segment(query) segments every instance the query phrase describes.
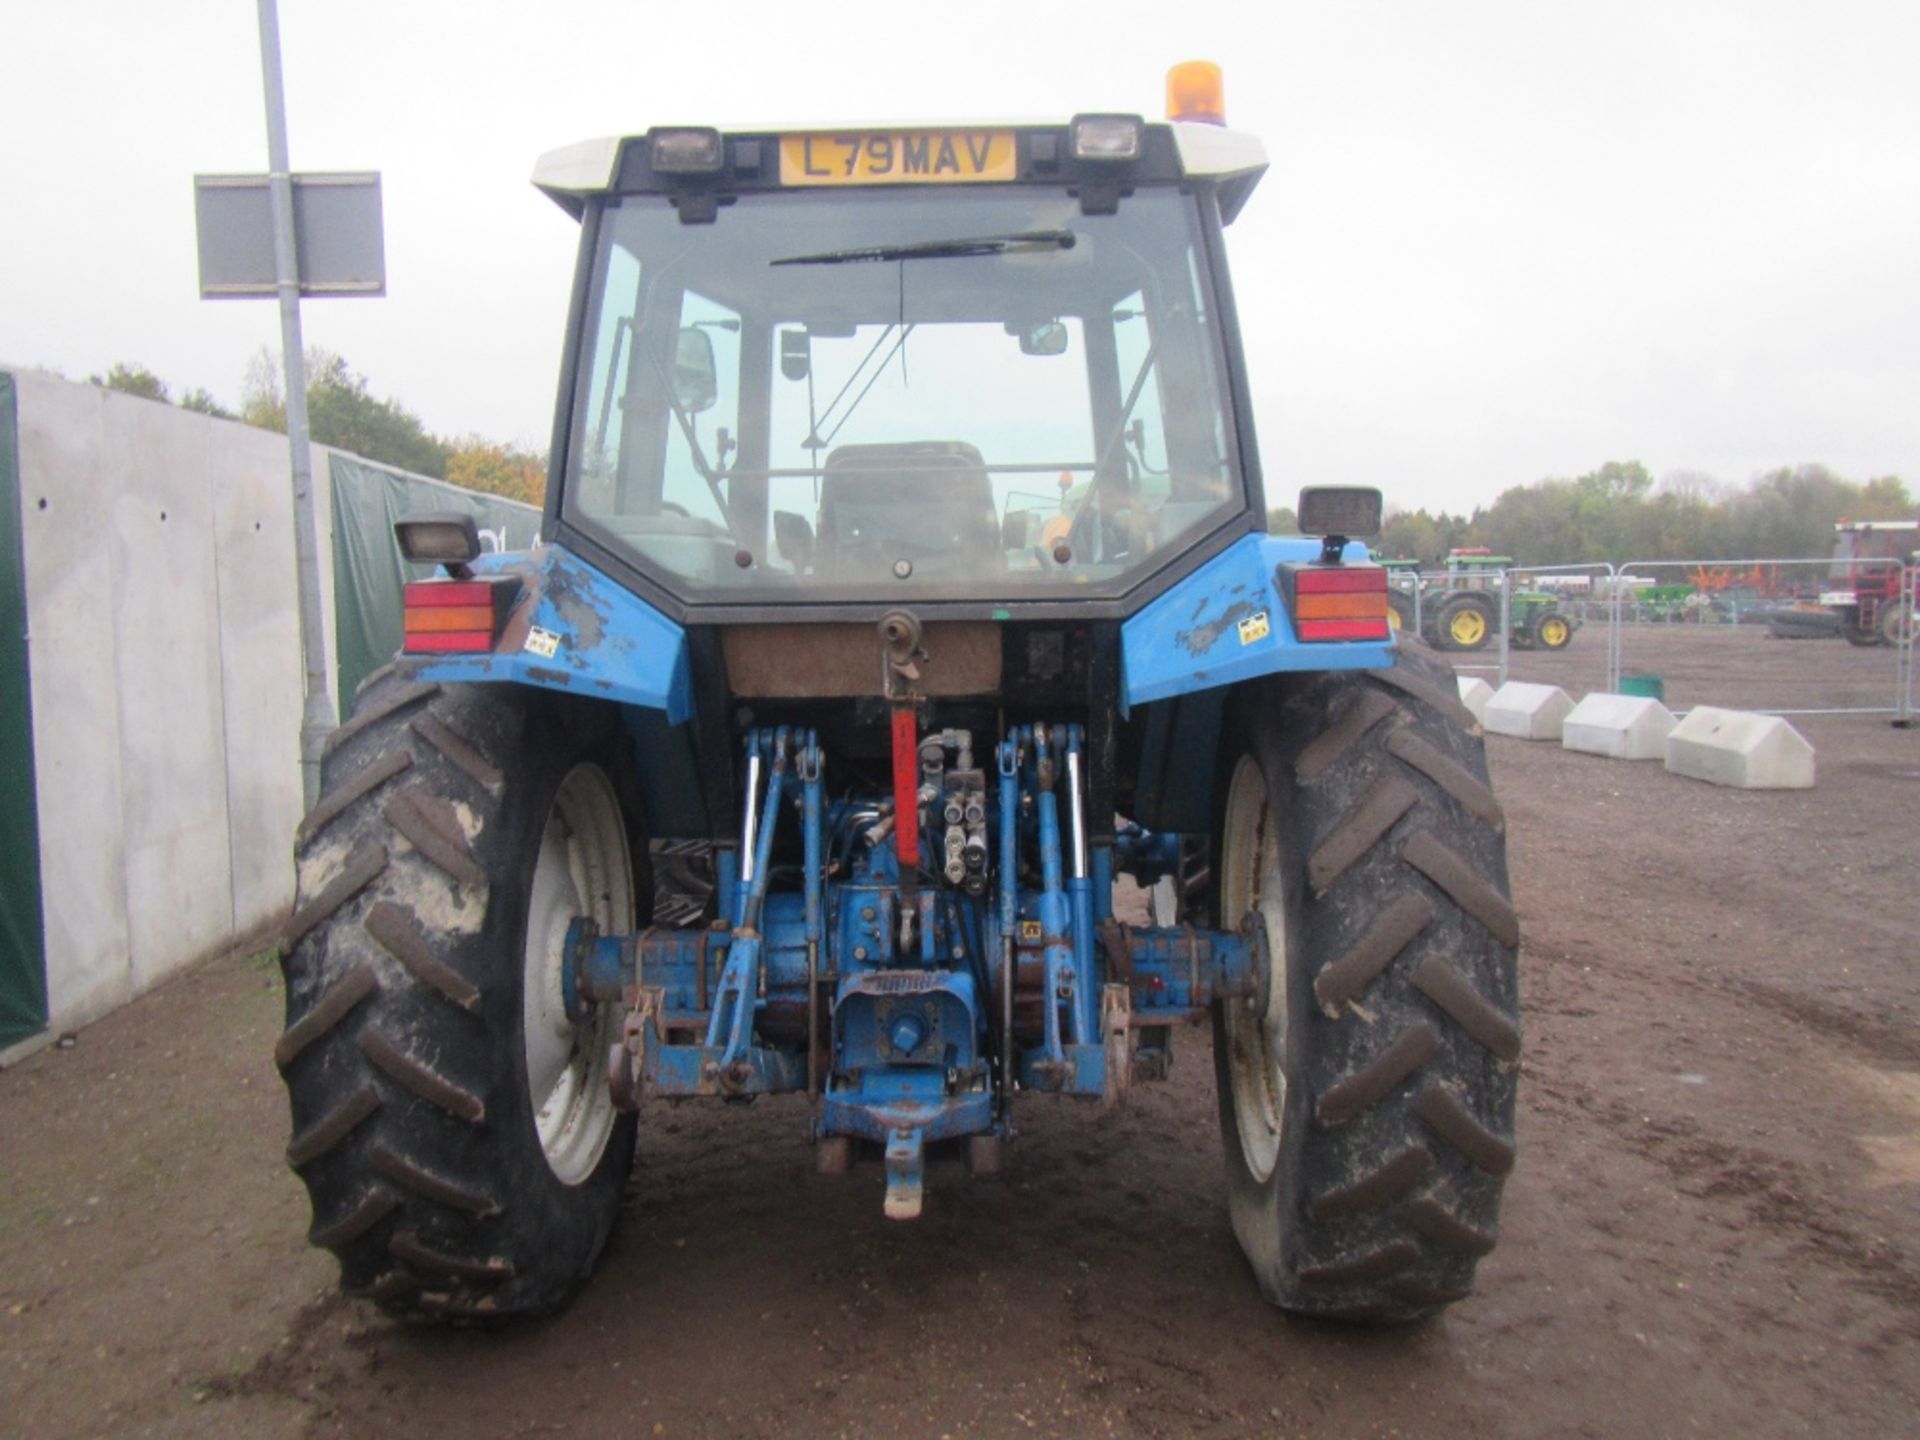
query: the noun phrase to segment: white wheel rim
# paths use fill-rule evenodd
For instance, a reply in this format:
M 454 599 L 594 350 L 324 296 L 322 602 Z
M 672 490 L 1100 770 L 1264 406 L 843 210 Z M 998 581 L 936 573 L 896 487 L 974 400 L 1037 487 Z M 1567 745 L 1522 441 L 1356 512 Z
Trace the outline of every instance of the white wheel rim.
M 550 1169 L 565 1184 L 578 1185 L 594 1172 L 613 1131 L 615 1112 L 607 1082 L 608 1049 L 619 1039 L 622 1011 L 617 1005 L 601 1004 L 585 1024 L 576 1025 L 567 1018 L 561 986 L 566 933 L 576 918 L 589 918 L 606 934 L 631 933 L 635 916 L 631 864 L 619 802 L 605 773 L 593 764 L 580 764 L 561 781 L 542 832 L 530 889 L 524 957 L 523 1034 L 525 1068 L 538 1138 Z
M 1250 1000 L 1223 1001 L 1228 1075 L 1242 1158 L 1253 1180 L 1266 1181 L 1277 1164 L 1286 1100 L 1284 1061 L 1286 1025 L 1286 922 L 1283 887 L 1279 871 L 1279 840 L 1264 775 L 1253 758 L 1242 756 L 1231 778 L 1224 815 L 1220 924 L 1233 929 L 1250 910 L 1258 913 L 1265 926 L 1272 968 L 1264 1010 Z

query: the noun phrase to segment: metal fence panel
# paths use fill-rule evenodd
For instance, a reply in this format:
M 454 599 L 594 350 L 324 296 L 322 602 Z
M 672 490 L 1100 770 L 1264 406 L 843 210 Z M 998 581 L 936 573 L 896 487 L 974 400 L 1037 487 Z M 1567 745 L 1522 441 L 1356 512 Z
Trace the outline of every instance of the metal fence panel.
M 1838 562 L 1827 556 L 1727 561 L 1635 561 L 1620 565 L 1609 618 L 1616 632 L 1616 684 L 1633 680 L 1663 688 L 1667 704 L 1678 711 L 1706 703 L 1779 714 L 1898 714 L 1910 685 L 1911 647 L 1881 643 L 1878 636 L 1850 626 L 1820 596 L 1832 596 Z M 1884 574 L 1889 580 L 1906 573 L 1899 561 L 1853 561 L 1855 574 Z
M 1612 680 L 1610 626 L 1588 624 L 1586 597 L 1597 588 L 1604 592 L 1614 569 L 1604 561 L 1581 564 L 1518 568 L 1455 567 L 1449 570 L 1395 570 L 1390 585 L 1402 628 L 1415 630 L 1448 656 L 1458 674 L 1483 678 L 1496 687 L 1511 678 L 1560 685 L 1577 694 L 1608 688 Z

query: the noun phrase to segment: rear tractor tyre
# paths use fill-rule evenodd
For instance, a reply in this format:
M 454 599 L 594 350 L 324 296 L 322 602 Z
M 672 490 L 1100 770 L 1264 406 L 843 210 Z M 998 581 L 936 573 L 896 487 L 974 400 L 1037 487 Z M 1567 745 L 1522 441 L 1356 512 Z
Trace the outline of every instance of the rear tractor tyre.
M 1519 1055 L 1515 913 L 1509 901 L 1502 813 L 1488 785 L 1483 745 L 1446 669 L 1424 647 L 1404 642 L 1393 670 L 1252 687 L 1234 703 L 1220 784 L 1216 892 L 1224 927 L 1252 912 L 1265 927 L 1274 970 L 1264 1008 L 1240 999 L 1215 1006 L 1215 1055 L 1232 1227 L 1267 1299 L 1293 1312 L 1393 1323 L 1421 1318 L 1470 1293 L 1477 1260 L 1494 1246 L 1500 1193 L 1514 1159 L 1513 1122 Z
M 308 1187 L 314 1215 L 310 1239 L 340 1259 L 343 1288 L 401 1316 L 472 1320 L 548 1312 L 563 1306 L 587 1276 L 612 1230 L 633 1158 L 634 1123 L 612 1107 L 605 1069 L 623 1017 L 604 1005 L 579 1024 L 569 1021 L 559 987 L 565 935 L 577 916 L 610 933 L 630 933 L 651 891 L 617 730 L 591 705 L 516 687 L 419 683 L 404 671 L 384 675 L 359 696 L 352 716 L 328 742 L 321 797 L 297 834 L 298 895 L 284 945 L 288 1027 L 275 1049 L 293 1108 L 289 1161 Z
M 1471 651 L 1484 648 L 1495 629 L 1492 609 L 1482 600 L 1475 597 L 1466 597 L 1448 603 L 1439 614 L 1439 630 L 1448 648 Z

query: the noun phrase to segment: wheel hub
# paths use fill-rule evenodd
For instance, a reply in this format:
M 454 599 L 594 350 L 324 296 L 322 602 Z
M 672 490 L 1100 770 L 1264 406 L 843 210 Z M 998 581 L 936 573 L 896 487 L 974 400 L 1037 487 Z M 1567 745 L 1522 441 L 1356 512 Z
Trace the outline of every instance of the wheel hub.
M 1230 781 L 1223 826 L 1222 910 L 1224 915 L 1241 914 L 1243 931 L 1257 935 L 1266 980 L 1254 996 L 1227 1001 L 1222 1012 L 1234 1115 L 1243 1161 L 1255 1181 L 1268 1179 L 1277 1164 L 1287 1091 L 1285 1064 L 1286 1004 L 1284 981 L 1272 974 L 1276 959 L 1286 954 L 1285 914 L 1279 871 L 1278 838 L 1268 800 L 1266 779 L 1255 760 L 1242 756 Z
M 529 891 L 524 967 L 522 1028 L 528 1093 L 542 1150 L 553 1173 L 566 1184 L 580 1184 L 593 1173 L 612 1133 L 616 1113 L 606 1082 L 607 1052 L 619 1035 L 620 1016 L 617 1005 L 586 1006 L 570 993 L 568 966 L 575 938 L 589 928 L 623 934 L 633 927 L 634 909 L 630 862 L 619 804 L 606 775 L 597 766 L 582 763 L 561 781 L 542 832 Z

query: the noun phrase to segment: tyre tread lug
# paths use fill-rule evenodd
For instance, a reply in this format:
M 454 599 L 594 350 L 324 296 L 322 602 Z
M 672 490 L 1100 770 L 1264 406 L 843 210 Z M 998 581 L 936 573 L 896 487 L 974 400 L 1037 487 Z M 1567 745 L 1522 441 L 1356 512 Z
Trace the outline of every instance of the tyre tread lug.
M 1433 1027 L 1423 1021 L 1410 1026 L 1371 1060 L 1323 1092 L 1314 1112 L 1322 1124 L 1330 1126 L 1345 1124 L 1372 1106 L 1422 1068 L 1441 1048 L 1440 1037 Z
M 1436 955 L 1429 953 L 1423 957 L 1411 976 L 1412 984 L 1444 1011 L 1475 1041 L 1504 1062 L 1518 1062 L 1521 1052 L 1521 1035 L 1518 1025 L 1476 990 L 1471 981 Z
M 367 933 L 410 974 L 462 1009 L 471 1012 L 478 1006 L 482 992 L 437 954 L 413 911 L 394 902 L 383 900 L 371 906 L 363 923 Z
M 382 815 L 395 830 L 408 841 L 423 858 L 457 882 L 475 887 L 487 884 L 487 874 L 474 860 L 456 814 L 449 803 L 418 786 L 391 797 L 382 810 Z
M 1494 1248 L 1497 1238 L 1462 1219 L 1436 1195 L 1430 1193 L 1419 1198 L 1405 1208 L 1404 1217 L 1410 1226 L 1442 1247 L 1473 1258 L 1484 1256 Z
M 485 1120 L 486 1110 L 481 1098 L 460 1086 L 412 1055 L 402 1045 L 371 1024 L 360 1032 L 359 1049 L 373 1066 L 415 1096 L 461 1120 L 475 1125 Z
M 501 1206 L 489 1194 L 459 1184 L 420 1165 L 392 1148 L 382 1140 L 369 1147 L 368 1163 L 377 1172 L 405 1188 L 429 1199 L 484 1219 L 499 1215 Z
M 490 762 L 473 743 L 458 733 L 429 709 L 413 718 L 410 728 L 483 789 L 497 795 L 504 783 L 504 773 Z
M 1491 788 L 1476 777 L 1464 766 L 1421 738 L 1408 726 L 1394 728 L 1387 738 L 1386 747 L 1396 757 L 1420 772 L 1454 799 L 1468 813 L 1500 833 L 1504 833 L 1504 811 Z
M 1315 847 L 1307 865 L 1309 883 L 1316 895 L 1324 895 L 1350 868 L 1361 860 L 1421 798 L 1419 789 L 1398 774 L 1381 776 Z
M 1433 922 L 1435 910 L 1423 895 L 1409 892 L 1401 895 L 1375 916 L 1361 936 L 1339 957 L 1322 968 L 1314 980 L 1315 997 L 1329 1017 L 1338 1017 L 1340 1008 L 1360 995 Z
M 283 1071 L 305 1050 L 339 1025 L 360 1003 L 379 989 L 377 976 L 371 964 L 362 960 L 331 985 L 300 1019 L 286 1029 L 274 1046 L 274 1060 Z
M 302 821 L 296 834 L 296 845 L 307 845 L 333 821 L 382 784 L 407 770 L 415 762 L 412 753 L 405 749 L 395 749 L 367 766 L 349 782 L 322 795 Z
M 1457 687 L 1449 684 L 1444 686 L 1412 672 L 1406 666 L 1397 665 L 1392 668 L 1365 672 L 1371 679 L 1400 691 L 1451 721 L 1459 728 L 1475 734 L 1481 733 L 1481 727 L 1459 697 Z
M 1303 748 L 1295 761 L 1295 777 L 1302 782 L 1314 780 L 1329 770 L 1379 722 L 1397 711 L 1398 707 L 1391 698 L 1377 690 L 1365 690 L 1360 692 L 1335 720 Z
M 1517 947 L 1520 939 L 1517 913 L 1509 900 L 1475 870 L 1469 861 L 1430 832 L 1421 829 L 1408 836 L 1399 846 L 1402 858 L 1420 872 L 1508 948 Z
M 295 910 L 287 923 L 283 936 L 283 952 L 290 952 L 313 930 L 354 898 L 385 870 L 389 859 L 388 851 L 375 841 L 363 840 L 354 846 L 340 872 L 308 904 Z
M 1454 1146 L 1477 1168 L 1491 1175 L 1504 1176 L 1511 1170 L 1515 1153 L 1513 1144 L 1480 1121 L 1452 1091 L 1442 1086 L 1434 1085 L 1424 1090 L 1415 1102 L 1415 1113 L 1434 1133 Z
M 1310 1217 L 1319 1220 L 1334 1219 L 1377 1208 L 1424 1181 L 1435 1169 L 1433 1155 L 1423 1146 L 1415 1146 L 1404 1151 L 1350 1184 L 1324 1192 L 1308 1203 Z
M 1396 1240 L 1376 1249 L 1351 1258 L 1319 1264 L 1302 1269 L 1298 1276 L 1301 1283 L 1310 1286 L 1333 1287 L 1380 1280 L 1393 1276 L 1417 1264 L 1421 1256 L 1418 1246 L 1409 1240 Z
M 378 1092 L 370 1082 L 361 1085 L 319 1120 L 295 1137 L 286 1148 L 288 1164 L 297 1170 L 330 1152 L 347 1139 L 352 1132 L 380 1108 L 381 1102 Z
M 516 1272 L 511 1262 L 499 1256 L 475 1260 L 452 1254 L 429 1246 L 422 1241 L 417 1231 L 403 1230 L 396 1233 L 389 1242 L 389 1253 L 408 1264 L 458 1280 L 479 1282 L 502 1281 L 512 1278 Z
M 433 696 L 441 688 L 436 682 L 417 682 L 399 687 L 382 699 L 355 711 L 349 719 L 330 734 L 324 744 L 323 754 L 329 756 L 355 736 L 397 712 Z
M 309 1232 L 308 1241 L 317 1247 L 338 1251 L 360 1238 L 400 1206 L 399 1198 L 382 1186 L 367 1190 L 357 1205 L 339 1220 L 326 1227 L 316 1227 Z

